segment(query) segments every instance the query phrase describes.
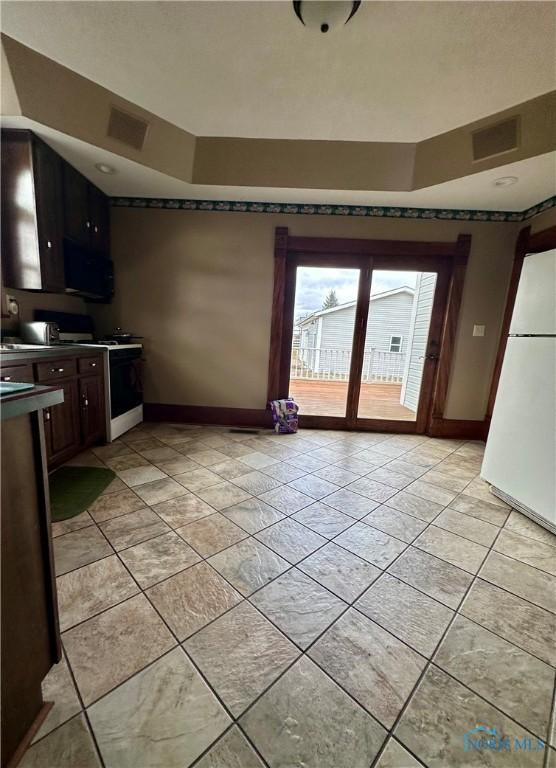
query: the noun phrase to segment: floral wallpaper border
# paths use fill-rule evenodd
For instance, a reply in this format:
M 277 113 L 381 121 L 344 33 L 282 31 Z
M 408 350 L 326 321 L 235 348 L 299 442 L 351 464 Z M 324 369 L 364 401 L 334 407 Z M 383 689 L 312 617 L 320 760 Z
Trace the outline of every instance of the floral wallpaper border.
M 182 210 L 284 214 L 372 217 L 474 221 L 509 222 L 522 222 L 544 211 L 556 206 L 556 195 L 521 212 L 453 209 L 393 207 L 389 206 L 368 206 L 346 205 L 282 203 L 235 201 L 201 200 L 165 198 L 117 197 L 111 198 L 111 205 L 115 207 L 150 208 L 172 210 Z

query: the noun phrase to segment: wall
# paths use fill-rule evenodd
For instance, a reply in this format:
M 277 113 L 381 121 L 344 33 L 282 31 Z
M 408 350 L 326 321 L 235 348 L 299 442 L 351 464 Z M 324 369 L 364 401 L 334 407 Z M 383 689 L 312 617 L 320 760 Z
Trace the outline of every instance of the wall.
M 101 330 L 108 331 L 117 324 L 145 337 L 146 366 L 144 391 L 149 402 L 262 409 L 265 405 L 272 296 L 274 227 L 287 225 L 293 235 L 382 238 L 386 239 L 455 240 L 459 233 L 471 233 L 473 240 L 464 293 L 453 368 L 445 417 L 457 419 L 483 419 L 519 224 L 330 217 L 119 208 L 112 211 L 113 252 L 116 274 L 116 296 L 112 306 L 90 306 Z M 485 337 L 471 337 L 474 322 L 487 325 Z
M 34 309 L 46 309 L 76 313 L 87 313 L 87 308 L 83 300 L 77 297 L 67 295 L 39 293 L 11 289 L 2 287 L 1 303 L 3 313 L 6 306 L 5 297 L 7 293 L 16 298 L 19 305 L 19 318 L 2 318 L 2 329 L 6 335 L 19 335 L 18 328 L 20 321 L 30 321 L 34 320 L 33 313 Z

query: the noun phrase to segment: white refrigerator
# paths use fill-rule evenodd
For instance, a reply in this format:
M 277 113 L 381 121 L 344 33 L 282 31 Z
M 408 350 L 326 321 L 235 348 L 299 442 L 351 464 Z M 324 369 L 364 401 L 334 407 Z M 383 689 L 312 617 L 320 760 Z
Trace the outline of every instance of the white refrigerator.
M 501 373 L 481 474 L 496 495 L 543 526 L 556 533 L 556 249 L 544 253 L 527 255 L 524 260 Z

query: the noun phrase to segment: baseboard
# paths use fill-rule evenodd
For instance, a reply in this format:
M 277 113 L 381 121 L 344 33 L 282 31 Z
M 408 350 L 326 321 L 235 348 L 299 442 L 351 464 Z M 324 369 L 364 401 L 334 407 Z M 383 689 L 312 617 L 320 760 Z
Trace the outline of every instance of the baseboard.
M 251 409 L 152 403 L 144 403 L 144 420 L 151 422 L 188 423 L 228 426 L 272 428 L 272 417 L 270 411 L 265 409 Z M 458 420 L 433 417 L 426 434 L 433 437 L 439 437 L 472 440 L 485 440 L 488 433 L 489 420 Z M 343 429 L 343 419 L 300 416 L 300 426 L 310 428 Z M 414 431 L 401 421 L 398 428 L 392 424 L 392 432 Z M 358 425 L 357 429 L 366 429 L 363 425 Z M 379 429 L 375 424 L 371 429 Z
M 155 403 L 144 403 L 144 421 L 159 422 L 209 424 L 231 426 L 258 427 L 272 427 L 271 413 L 265 409 L 251 409 L 167 404 Z
M 466 420 L 446 419 L 439 417 L 433 417 L 427 431 L 428 436 L 457 439 L 476 440 L 486 440 L 489 425 L 487 420 Z

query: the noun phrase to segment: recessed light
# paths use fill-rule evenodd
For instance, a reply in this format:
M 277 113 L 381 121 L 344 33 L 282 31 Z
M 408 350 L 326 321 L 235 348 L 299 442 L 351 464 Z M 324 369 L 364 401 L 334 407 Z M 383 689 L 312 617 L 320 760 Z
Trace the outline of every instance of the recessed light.
M 501 187 L 509 186 L 514 184 L 518 182 L 518 177 L 514 176 L 508 176 L 504 177 L 501 177 L 493 181 L 494 186 Z
M 114 174 L 116 173 L 115 169 L 111 166 L 107 164 L 103 163 L 98 163 L 94 165 L 96 169 L 105 174 Z

